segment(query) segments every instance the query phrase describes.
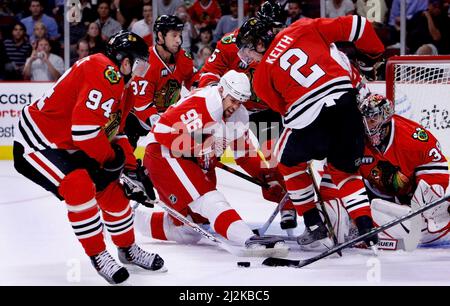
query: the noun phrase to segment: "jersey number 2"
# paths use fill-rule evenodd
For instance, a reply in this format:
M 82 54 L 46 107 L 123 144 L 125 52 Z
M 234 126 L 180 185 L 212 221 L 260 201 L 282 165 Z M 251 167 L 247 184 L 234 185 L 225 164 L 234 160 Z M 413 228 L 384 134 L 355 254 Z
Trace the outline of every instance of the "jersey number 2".
M 290 49 L 283 54 L 280 59 L 280 65 L 282 69 L 286 71 L 289 69 L 290 76 L 297 82 L 302 86 L 308 88 L 316 82 L 316 81 L 326 74 L 317 64 L 312 65 L 309 69 L 313 72 L 306 76 L 299 71 L 308 61 L 308 55 L 299 48 L 294 48 Z M 294 57 L 298 58 L 293 64 L 289 61 Z

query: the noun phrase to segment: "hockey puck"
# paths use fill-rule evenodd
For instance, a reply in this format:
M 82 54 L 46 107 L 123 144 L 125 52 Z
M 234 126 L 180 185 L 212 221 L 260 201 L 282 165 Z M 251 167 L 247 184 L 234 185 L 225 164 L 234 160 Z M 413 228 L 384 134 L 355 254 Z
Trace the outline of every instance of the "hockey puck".
M 237 265 L 240 267 L 250 267 L 250 262 L 237 262 Z

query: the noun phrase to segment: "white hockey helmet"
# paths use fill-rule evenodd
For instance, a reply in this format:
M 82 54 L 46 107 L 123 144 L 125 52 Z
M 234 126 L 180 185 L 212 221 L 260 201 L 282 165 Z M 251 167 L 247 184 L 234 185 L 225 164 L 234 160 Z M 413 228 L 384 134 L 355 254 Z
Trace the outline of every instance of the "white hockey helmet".
M 248 78 L 244 73 L 240 73 L 234 70 L 230 70 L 224 74 L 221 78 L 219 82 L 219 86 L 223 87 L 223 97 L 229 95 L 238 100 L 244 102 L 250 99 L 251 95 L 250 82 Z

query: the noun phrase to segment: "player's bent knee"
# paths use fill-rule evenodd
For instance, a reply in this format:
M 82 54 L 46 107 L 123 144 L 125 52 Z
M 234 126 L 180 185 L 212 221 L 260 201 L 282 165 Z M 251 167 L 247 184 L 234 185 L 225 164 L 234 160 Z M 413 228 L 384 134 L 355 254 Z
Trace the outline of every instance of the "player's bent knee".
M 201 215 L 211 220 L 211 218 L 214 219 L 220 212 L 229 208 L 230 206 L 223 194 L 216 190 L 207 193 L 203 195 L 190 204 L 189 205 L 192 211 Z
M 68 204 L 72 205 L 83 204 L 95 198 L 95 186 L 87 171 L 84 169 L 77 169 L 67 174 L 61 182 L 58 190 L 60 194 Z

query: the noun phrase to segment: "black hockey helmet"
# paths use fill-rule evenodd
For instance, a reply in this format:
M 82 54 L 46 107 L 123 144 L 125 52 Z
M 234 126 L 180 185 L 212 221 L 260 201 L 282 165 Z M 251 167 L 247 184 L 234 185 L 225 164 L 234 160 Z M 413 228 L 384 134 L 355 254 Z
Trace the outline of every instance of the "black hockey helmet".
M 236 43 L 239 49 L 246 47 L 253 49 L 256 49 L 257 44 L 261 39 L 266 49 L 267 49 L 275 37 L 271 24 L 263 21 L 258 18 L 253 17 L 247 20 L 240 28 L 238 34 L 236 38 Z
M 271 24 L 272 24 L 273 27 L 283 27 L 284 23 L 284 17 L 283 10 L 281 4 L 274 0 L 269 0 L 264 2 L 261 6 L 259 10 L 256 14 L 257 17 L 264 22 Z
M 182 31 L 183 31 L 184 25 L 184 24 L 179 17 L 172 15 L 160 15 L 156 20 L 154 24 L 153 30 L 156 36 L 157 36 L 158 32 L 162 32 L 164 37 L 165 34 L 166 35 L 169 30 Z
M 146 43 L 143 38 L 138 35 L 128 31 L 122 30 L 112 36 L 111 36 L 106 45 L 105 55 L 120 67 L 121 63 L 124 58 L 128 57 L 133 65 L 136 59 L 140 59 L 144 61 L 148 61 L 149 54 L 148 47 Z

